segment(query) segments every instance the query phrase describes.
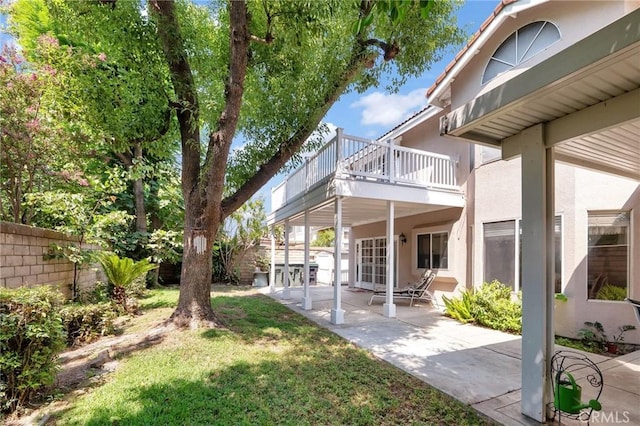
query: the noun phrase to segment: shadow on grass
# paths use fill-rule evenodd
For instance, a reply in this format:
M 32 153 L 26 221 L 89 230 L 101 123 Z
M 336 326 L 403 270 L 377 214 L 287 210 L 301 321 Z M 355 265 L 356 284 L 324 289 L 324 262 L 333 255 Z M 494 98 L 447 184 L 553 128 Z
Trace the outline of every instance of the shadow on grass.
M 257 341 L 286 339 L 299 341 L 307 341 L 330 336 L 335 337 L 333 333 L 319 327 L 306 318 L 268 297 L 260 294 L 248 294 L 243 296 L 236 295 L 232 296 L 218 296 L 211 299 L 213 309 L 218 317 L 228 329 L 236 334 L 238 338 L 248 343 L 253 343 Z M 203 332 L 203 337 L 214 338 L 218 335 L 214 329 Z
M 179 287 L 167 287 L 160 289 L 152 289 L 147 291 L 145 295 L 139 298 L 140 305 L 140 309 L 144 311 L 161 308 L 176 308 L 179 292 Z
M 471 409 L 434 390 L 427 385 L 381 362 L 373 361 L 361 351 L 344 349 L 331 355 L 321 350 L 314 354 L 298 354 L 294 351 L 283 353 L 279 359 L 267 360 L 257 363 L 238 361 L 229 366 L 211 370 L 205 379 L 197 381 L 180 379 L 127 389 L 120 401 L 91 410 L 89 417 L 73 419 L 68 424 L 102 425 L 106 424 L 147 425 L 151 424 L 176 425 L 244 425 L 267 424 L 289 425 L 318 424 L 380 425 L 391 424 L 437 424 L 474 425 L 489 424 Z

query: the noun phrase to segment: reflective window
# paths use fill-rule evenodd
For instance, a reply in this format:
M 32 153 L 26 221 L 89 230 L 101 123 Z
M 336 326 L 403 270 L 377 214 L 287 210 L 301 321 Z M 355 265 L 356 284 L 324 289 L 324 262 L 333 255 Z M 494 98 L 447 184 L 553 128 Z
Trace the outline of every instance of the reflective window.
M 588 253 L 587 257 L 588 271 L 587 287 L 589 299 L 623 300 L 628 294 L 629 258 L 629 237 L 630 217 L 629 212 L 590 212 L 588 219 Z
M 517 291 L 522 290 L 522 220 L 510 220 L 508 221 L 484 223 L 483 233 L 484 255 L 484 271 L 483 281 L 488 282 L 497 280 Z M 556 216 L 554 222 L 555 279 L 554 285 L 556 294 L 562 292 L 562 221 L 561 216 Z M 518 233 L 516 239 L 516 228 Z
M 441 232 L 437 233 L 417 234 L 417 269 L 448 269 L 448 232 Z
M 560 39 L 560 34 L 558 28 L 550 22 L 538 21 L 529 24 L 521 28 L 509 36 L 496 50 L 490 59 L 485 69 L 482 80 L 483 84 L 489 81 L 498 75 L 514 67 L 536 55 L 545 49 L 556 41 Z

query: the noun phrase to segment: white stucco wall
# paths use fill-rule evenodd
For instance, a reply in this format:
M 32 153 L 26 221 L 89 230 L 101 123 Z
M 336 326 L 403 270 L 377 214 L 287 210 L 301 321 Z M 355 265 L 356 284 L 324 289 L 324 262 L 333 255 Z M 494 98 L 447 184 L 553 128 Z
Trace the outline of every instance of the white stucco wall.
M 451 87 L 451 104 L 453 110 L 477 96 L 490 90 L 528 69 L 621 17 L 638 6 L 638 1 L 562 1 L 554 0 L 522 12 L 513 17 L 508 18 L 476 54 L 473 59 L 455 79 Z M 559 29 L 561 38 L 543 51 L 505 73 L 482 85 L 482 76 L 487 63 L 497 48 L 516 30 L 534 21 L 548 21 L 556 25 Z
M 569 298 L 568 302 L 556 301 L 555 318 L 556 333 L 574 338 L 587 321 L 599 321 L 604 325 L 608 335 L 612 335 L 618 326 L 628 324 L 636 325 L 640 329 L 630 305 L 625 302 L 587 300 L 587 226 L 588 212 L 598 210 L 632 210 L 630 251 L 629 256 L 630 278 L 629 287 L 632 298 L 640 296 L 640 210 L 640 185 L 634 181 L 567 165 L 562 163 L 555 163 L 556 189 L 555 196 L 556 214 L 562 216 L 562 231 L 563 245 L 562 270 L 563 292 Z M 473 282 L 475 286 L 482 284 L 484 266 L 483 223 L 522 218 L 520 183 L 521 177 L 520 158 L 507 161 L 498 161 L 478 167 L 475 178 L 475 209 L 473 259 Z M 626 333 L 626 341 L 640 344 L 640 331 Z

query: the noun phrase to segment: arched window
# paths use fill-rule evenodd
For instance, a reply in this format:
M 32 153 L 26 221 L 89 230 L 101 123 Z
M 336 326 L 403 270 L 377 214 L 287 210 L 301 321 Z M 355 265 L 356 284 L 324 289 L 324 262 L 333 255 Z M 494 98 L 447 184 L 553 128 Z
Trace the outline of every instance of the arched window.
M 542 21 L 536 21 L 525 26 L 519 29 L 508 37 L 496 50 L 490 59 L 485 69 L 482 80 L 483 84 L 489 81 L 501 73 L 507 71 L 532 57 L 560 39 L 560 34 L 558 29 L 553 23 Z

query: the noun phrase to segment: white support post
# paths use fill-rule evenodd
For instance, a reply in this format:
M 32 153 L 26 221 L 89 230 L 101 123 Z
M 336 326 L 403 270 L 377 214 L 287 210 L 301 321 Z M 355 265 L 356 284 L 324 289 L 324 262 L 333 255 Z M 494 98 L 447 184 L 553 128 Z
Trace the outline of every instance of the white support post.
M 394 139 L 389 139 L 388 142 L 389 146 L 388 151 L 388 162 L 387 160 L 388 165 L 387 167 L 388 179 L 390 183 L 394 183 L 395 181 L 395 143 Z
M 554 305 L 556 271 L 555 270 L 555 148 L 551 147 L 545 150 L 545 158 L 546 178 L 545 182 L 546 200 L 546 261 L 547 269 L 546 292 L 546 335 L 545 358 L 545 367 L 546 371 L 550 370 L 550 361 L 554 354 L 555 350 Z M 545 391 L 544 398 L 545 404 L 553 401 L 552 379 L 545 375 Z M 548 409 L 545 415 L 549 414 L 549 418 L 552 414 Z
M 290 235 L 289 222 L 287 218 L 284 223 L 284 241 L 285 245 L 284 260 L 284 269 L 283 288 L 282 299 L 290 299 L 290 290 L 289 286 L 290 282 L 289 269 L 289 237 Z
M 348 275 L 349 279 L 348 288 L 355 288 L 355 284 L 357 280 L 356 271 L 357 258 L 356 245 L 353 229 L 349 227 L 349 240 L 348 244 L 349 254 L 349 270 Z
M 336 152 L 336 176 L 339 177 L 345 173 L 343 162 L 343 128 L 336 128 L 336 142 L 335 146 Z
M 302 310 L 312 310 L 312 301 L 310 293 L 310 278 L 309 280 L 310 272 L 309 260 L 310 244 L 309 210 L 306 210 L 304 216 L 304 288 L 302 302 Z
M 522 281 L 523 301 L 522 335 L 521 410 L 523 414 L 541 423 L 546 420 L 546 405 L 549 400 L 548 374 L 550 357 L 553 351 L 553 320 L 551 313 L 553 306 L 553 250 L 548 249 L 553 246 L 554 193 L 553 188 L 553 153 L 548 151 L 544 142 L 544 125 L 540 124 L 522 131 L 522 219 Z
M 337 325 L 344 324 L 344 316 L 345 312 L 341 307 L 341 275 L 342 253 L 342 236 L 343 232 L 342 225 L 342 197 L 336 197 L 335 204 L 335 228 L 334 251 L 334 290 L 333 307 L 331 310 L 331 323 Z
M 304 185 L 305 191 L 309 189 L 310 185 L 309 182 L 309 157 L 306 157 L 304 161 L 304 166 L 305 181 Z
M 269 289 L 271 294 L 275 293 L 275 268 L 276 248 L 275 227 L 275 223 L 271 228 L 270 243 L 271 241 L 270 265 Z
M 392 318 L 396 317 L 396 306 L 393 301 L 394 262 L 394 237 L 395 203 L 392 201 L 387 201 L 387 232 L 386 255 L 386 268 L 387 272 L 386 281 L 386 298 L 383 307 L 383 315 L 386 317 Z

